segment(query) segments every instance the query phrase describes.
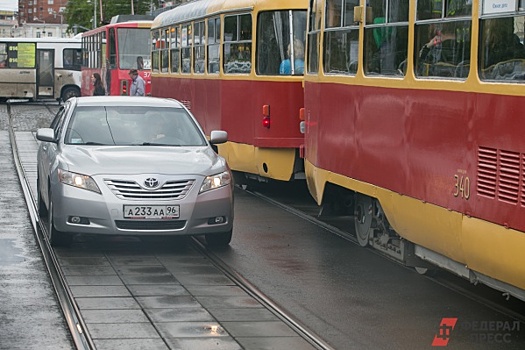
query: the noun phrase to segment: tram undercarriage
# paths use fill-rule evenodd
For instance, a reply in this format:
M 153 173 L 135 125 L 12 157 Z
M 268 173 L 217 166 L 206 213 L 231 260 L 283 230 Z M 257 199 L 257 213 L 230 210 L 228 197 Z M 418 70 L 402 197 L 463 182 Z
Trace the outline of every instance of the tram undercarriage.
M 467 266 L 438 253 L 409 241 L 399 236 L 390 224 L 379 202 L 376 198 L 342 189 L 335 186 L 329 186 L 326 198 L 321 208 L 320 215 L 335 214 L 352 215 L 354 219 L 355 236 L 359 245 L 363 247 L 370 246 L 380 251 L 386 256 L 400 262 L 406 266 L 415 268 L 418 273 L 423 274 L 433 273 L 440 269 L 446 270 L 466 279 L 475 285 L 481 283 L 502 292 L 504 297 L 508 299 L 511 295 L 525 301 L 525 292 L 521 289 L 473 270 Z

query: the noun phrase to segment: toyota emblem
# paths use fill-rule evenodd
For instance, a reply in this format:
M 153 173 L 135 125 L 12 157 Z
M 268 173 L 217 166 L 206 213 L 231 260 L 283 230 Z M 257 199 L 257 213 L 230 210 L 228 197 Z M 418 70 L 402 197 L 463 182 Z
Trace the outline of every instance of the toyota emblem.
M 145 187 L 150 188 L 155 188 L 159 185 L 159 181 L 155 178 L 147 178 L 144 182 Z

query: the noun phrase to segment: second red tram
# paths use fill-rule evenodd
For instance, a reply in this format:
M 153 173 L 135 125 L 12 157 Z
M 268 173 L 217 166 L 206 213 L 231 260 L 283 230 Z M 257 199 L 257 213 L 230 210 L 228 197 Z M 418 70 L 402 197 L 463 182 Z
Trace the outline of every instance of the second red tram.
M 152 19 L 144 19 L 144 16 L 114 16 L 110 23 L 89 31 L 82 33 L 82 49 L 83 55 L 81 95 L 86 96 L 93 95 L 94 88 L 91 81 L 92 73 L 100 73 L 107 95 L 128 95 L 131 82 L 128 74 L 130 69 L 136 69 L 145 81 L 146 96 L 151 94 L 151 48 L 150 33 L 153 16 L 148 16 Z
M 271 179 L 285 181 L 304 178 L 303 161 L 300 154 L 303 138 L 300 128 L 299 112 L 303 105 L 303 94 L 304 46 L 306 31 L 307 0 L 241 0 L 237 1 L 215 0 L 200 0 L 181 5 L 158 15 L 152 24 L 152 96 L 176 98 L 181 101 L 192 111 L 207 133 L 216 128 L 227 130 L 229 142 L 219 146 L 219 153 L 225 157 L 233 170 L 260 181 Z
M 494 1 L 371 0 L 366 2 L 357 0 L 310 0 L 305 85 L 305 170 L 309 190 L 319 204 L 336 203 L 354 215 L 357 239 L 362 246 L 372 246 L 424 272 L 431 266 L 440 266 L 468 279 L 474 283 L 482 283 L 525 301 L 525 139 L 522 134 L 525 127 L 522 108 L 525 103 L 525 7 L 522 1 L 504 1 L 506 6 L 494 6 Z

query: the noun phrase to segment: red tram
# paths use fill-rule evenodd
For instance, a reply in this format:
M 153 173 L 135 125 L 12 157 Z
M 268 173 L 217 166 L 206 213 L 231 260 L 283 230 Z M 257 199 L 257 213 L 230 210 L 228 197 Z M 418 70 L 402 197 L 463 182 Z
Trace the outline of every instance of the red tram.
M 94 88 L 91 79 L 92 73 L 100 73 L 107 95 L 128 95 L 131 82 L 128 74 L 130 69 L 136 69 L 145 81 L 146 95 L 151 95 L 151 53 L 150 30 L 153 17 L 144 15 L 132 15 L 130 16 L 116 16 L 112 18 L 111 23 L 86 32 L 82 34 L 82 50 L 83 54 L 81 95 L 86 96 L 93 95 Z
M 306 31 L 307 0 L 286 0 L 282 1 L 264 0 L 200 0 L 178 6 L 157 16 L 152 24 L 152 96 L 171 97 L 180 100 L 192 111 L 207 133 L 218 128 L 228 131 L 228 143 L 219 146 L 219 153 L 226 158 L 232 170 L 261 181 L 269 179 L 288 181 L 304 177 L 303 161 L 299 153 L 304 140 L 300 128 L 299 112 L 303 105 L 303 92 L 304 46 Z
M 480 282 L 525 301 L 525 139 L 522 135 L 525 125 L 521 109 L 525 102 L 525 10 L 522 1 L 505 1 L 506 7 L 491 6 L 489 1 L 370 0 L 365 7 L 359 0 L 310 0 L 305 81 L 305 171 L 309 190 L 319 205 L 338 204 L 354 215 L 357 238 L 362 246 L 373 246 L 423 272 L 435 265 L 447 269 L 476 283 Z

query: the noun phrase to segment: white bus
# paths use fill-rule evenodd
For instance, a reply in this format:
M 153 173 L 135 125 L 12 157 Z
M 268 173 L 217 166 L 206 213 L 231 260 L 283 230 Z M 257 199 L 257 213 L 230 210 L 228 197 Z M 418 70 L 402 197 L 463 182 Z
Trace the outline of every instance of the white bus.
M 80 96 L 81 78 L 81 40 L 79 36 L 74 38 L 0 38 L 0 102 L 4 102 L 8 99 L 27 99 L 32 100 L 53 99 L 64 101 L 74 96 Z

